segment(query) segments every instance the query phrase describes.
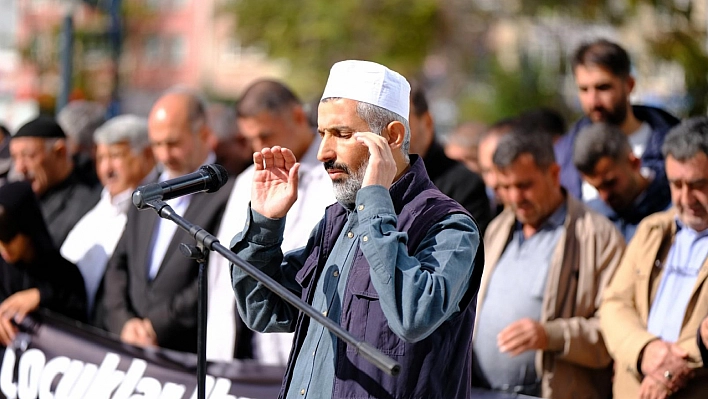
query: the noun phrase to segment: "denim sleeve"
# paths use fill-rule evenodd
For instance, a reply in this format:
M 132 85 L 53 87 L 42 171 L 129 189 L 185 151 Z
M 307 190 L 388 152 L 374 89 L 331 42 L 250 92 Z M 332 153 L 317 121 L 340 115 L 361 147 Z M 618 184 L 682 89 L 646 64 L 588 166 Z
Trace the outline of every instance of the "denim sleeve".
M 285 219 L 270 219 L 252 210 L 249 205 L 246 224 L 243 231 L 235 236 L 231 243 L 231 250 L 242 259 L 259 269 L 296 295 L 300 296 L 302 287 L 295 281 L 295 276 L 306 260 L 312 245 L 315 229 L 309 239 L 307 246 L 283 254 L 280 247 L 282 240 L 285 223 Z M 293 332 L 299 311 L 236 265 L 231 264 L 232 285 L 234 290 L 239 313 L 248 327 L 258 332 Z
M 388 190 L 381 186 L 366 186 L 359 191 L 356 201 L 356 208 L 359 214 L 362 252 L 371 266 L 370 275 L 374 286 L 379 295 L 381 307 L 391 330 L 404 340 L 412 342 L 424 339 L 445 321 L 460 310 L 459 305 L 467 289 L 474 268 L 483 266 L 472 264 L 480 242 L 479 230 L 471 218 L 462 214 L 451 214 L 432 226 L 419 245 L 414 256 L 408 256 L 406 233 L 397 231 L 397 219 Z

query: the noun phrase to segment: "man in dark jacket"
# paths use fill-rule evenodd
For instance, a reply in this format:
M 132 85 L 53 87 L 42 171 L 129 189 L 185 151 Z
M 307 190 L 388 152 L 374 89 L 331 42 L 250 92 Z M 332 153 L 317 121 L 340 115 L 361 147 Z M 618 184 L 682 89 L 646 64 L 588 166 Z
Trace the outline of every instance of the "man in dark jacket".
M 588 184 L 583 184 L 579 173 L 573 164 L 573 147 L 576 138 L 582 128 L 593 123 L 602 122 L 618 126 L 628 138 L 635 154 L 641 160 L 642 166 L 654 170 L 657 178 L 665 180 L 664 160 L 661 154 L 661 147 L 668 130 L 680 121 L 665 111 L 657 108 L 630 104 L 629 98 L 636 82 L 630 72 L 630 60 L 626 51 L 616 43 L 601 39 L 596 41 L 582 44 L 576 51 L 572 60 L 572 66 L 581 105 L 585 116 L 573 125 L 569 133 L 557 141 L 554 147 L 557 159 L 561 167 L 561 183 L 572 195 L 587 202 L 597 197 L 597 192 Z
M 68 150 L 65 133 L 53 118 L 41 116 L 20 127 L 9 143 L 15 170 L 22 179 L 30 182 L 33 190 L 39 199 L 41 209 L 50 234 L 56 247 L 60 247 L 70 231 L 82 216 L 88 212 L 100 199 L 100 187 L 93 187 L 81 181 Z
M 46 227 L 35 196 L 28 182 L 13 182 L 0 186 L 0 276 L 0 345 L 7 347 L 17 333 L 12 321 L 19 323 L 26 314 L 40 307 L 46 308 L 84 322 L 87 316 L 86 297 L 82 276 L 76 266 L 63 258 L 53 244 Z
M 626 242 L 630 241 L 640 221 L 651 214 L 665 210 L 671 206 L 671 194 L 666 179 L 657 179 L 655 171 L 641 167 L 641 161 L 634 154 L 626 137 L 617 126 L 604 123 L 596 123 L 582 129 L 574 148 L 574 164 L 581 174 L 584 181 L 590 184 L 598 191 L 600 197 L 586 202 L 589 207 L 605 216 L 612 221 L 625 238 Z
M 408 155 L 409 84 L 401 75 L 381 65 L 364 61 L 342 61 L 333 66 L 319 106 L 318 132 L 322 138 L 318 154 L 333 182 L 337 203 L 328 207 L 305 247 L 283 254 L 281 248 L 284 220 L 297 198 L 299 164 L 291 150 L 277 146 L 254 153 L 255 170 L 248 218 L 243 231 L 233 239 L 232 251 L 274 278 L 361 341 L 365 341 L 400 364 L 400 374 L 393 378 L 372 365 L 353 347 L 324 329 L 238 268 L 232 265 L 232 279 L 240 313 L 249 327 L 262 332 L 292 331 L 296 333 L 280 397 L 317 398 L 466 398 L 471 396 L 471 341 L 474 318 L 474 305 L 483 266 L 483 251 L 478 228 L 464 208 L 440 192 L 430 180 L 418 155 Z
M 430 178 L 436 186 L 442 192 L 459 203 L 475 218 L 483 234 L 492 217 L 491 210 L 483 179 L 480 175 L 470 170 L 462 163 L 447 157 L 443 147 L 435 138 L 434 124 L 424 92 L 419 85 L 413 84 L 411 88 L 411 106 L 409 119 L 411 135 L 410 153 L 420 155 Z

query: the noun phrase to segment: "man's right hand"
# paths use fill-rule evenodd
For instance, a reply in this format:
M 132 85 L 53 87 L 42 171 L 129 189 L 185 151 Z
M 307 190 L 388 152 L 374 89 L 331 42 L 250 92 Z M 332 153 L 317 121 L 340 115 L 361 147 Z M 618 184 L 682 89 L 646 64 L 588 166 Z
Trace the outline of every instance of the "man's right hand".
M 124 324 L 120 337 L 122 341 L 134 345 L 143 347 L 158 346 L 157 337 L 149 320 L 138 318 L 132 318 Z
M 643 351 L 643 355 L 641 365 L 641 371 L 646 376 L 662 382 L 671 392 L 675 392 L 684 386 L 692 374 L 687 362 L 688 353 L 678 345 L 657 339 L 647 344 Z
M 262 215 L 272 219 L 279 219 L 284 217 L 297 199 L 297 192 L 299 180 L 298 171 L 300 166 L 291 150 L 276 146 L 271 148 L 266 148 L 253 154 L 253 159 L 255 167 L 251 196 L 251 208 Z

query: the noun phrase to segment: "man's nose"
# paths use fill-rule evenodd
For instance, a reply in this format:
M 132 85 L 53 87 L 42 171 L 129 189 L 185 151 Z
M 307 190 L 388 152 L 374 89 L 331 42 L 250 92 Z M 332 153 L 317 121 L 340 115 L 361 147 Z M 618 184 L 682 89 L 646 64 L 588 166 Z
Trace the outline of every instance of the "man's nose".
M 335 155 L 335 151 L 333 150 L 332 141 L 326 134 L 322 139 L 321 143 L 318 150 L 317 159 L 322 162 L 325 162 L 336 158 Z

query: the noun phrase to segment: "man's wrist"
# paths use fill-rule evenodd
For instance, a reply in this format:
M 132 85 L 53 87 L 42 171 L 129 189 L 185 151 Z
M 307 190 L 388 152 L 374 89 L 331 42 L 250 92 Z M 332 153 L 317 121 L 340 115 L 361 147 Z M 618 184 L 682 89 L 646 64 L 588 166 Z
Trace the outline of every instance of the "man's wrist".
M 646 343 L 639 353 L 636 366 L 638 374 L 643 378 L 645 374 L 642 368 L 642 364 L 645 353 L 646 350 L 648 346 L 658 339 L 659 338 L 655 338 Z

